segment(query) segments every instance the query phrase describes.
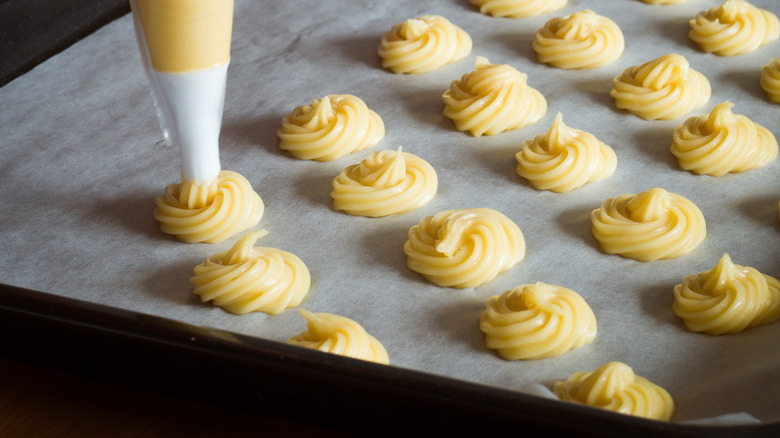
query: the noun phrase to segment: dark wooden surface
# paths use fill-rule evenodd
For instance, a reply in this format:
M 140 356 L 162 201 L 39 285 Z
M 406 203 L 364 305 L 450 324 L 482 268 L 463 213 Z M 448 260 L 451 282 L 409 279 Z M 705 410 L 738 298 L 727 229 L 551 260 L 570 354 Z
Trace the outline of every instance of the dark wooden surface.
M 54 437 L 69 438 L 109 437 L 113 438 L 150 437 L 222 437 L 295 436 L 339 437 L 349 435 L 320 427 L 281 419 L 266 415 L 262 412 L 248 412 L 101 380 L 19 360 L 0 357 L 0 436 L 4 438 Z

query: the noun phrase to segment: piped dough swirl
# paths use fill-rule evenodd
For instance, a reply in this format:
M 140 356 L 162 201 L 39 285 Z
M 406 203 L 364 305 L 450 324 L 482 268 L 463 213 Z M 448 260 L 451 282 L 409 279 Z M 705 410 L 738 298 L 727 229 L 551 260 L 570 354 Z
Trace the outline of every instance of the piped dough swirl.
M 197 184 L 192 181 L 184 180 L 180 183 L 168 185 L 163 195 L 155 198 L 156 208 L 153 214 L 163 232 L 172 235 L 185 242 L 190 243 L 202 242 L 207 243 L 218 243 L 258 224 L 264 212 L 264 205 L 262 200 L 243 176 L 235 172 L 222 170 L 216 178 L 203 184 Z
M 562 69 L 589 69 L 606 65 L 620 57 L 625 47 L 624 38 L 622 32 L 615 22 L 588 9 L 565 16 L 554 18 L 546 22 L 544 26 L 536 32 L 535 39 L 532 46 L 540 62 Z
M 591 182 L 603 180 L 611 176 L 617 168 L 617 158 L 614 150 L 596 138 L 593 134 L 566 126 L 563 122 L 561 113 L 558 113 L 551 127 L 546 134 L 540 134 L 524 142 L 521 151 L 515 155 L 517 163 L 516 172 L 538 190 L 549 190 L 559 193 L 573 190 Z
M 683 56 L 676 54 L 669 54 L 643 64 L 625 69 L 622 74 L 613 79 L 613 87 L 610 93 L 618 109 L 626 110 L 646 120 L 668 120 L 678 118 L 703 105 L 709 100 L 711 93 L 710 83 L 701 73 L 691 68 L 688 62 Z
M 762 67 L 760 80 L 760 84 L 762 88 L 766 93 L 770 101 L 774 103 L 780 103 L 780 57 L 771 59 L 765 66 Z
M 288 252 L 273 248 L 254 247 L 255 241 L 268 233 L 264 231 L 249 232 L 228 251 L 215 254 L 194 268 L 194 275 L 189 281 L 195 286 L 193 293 L 199 296 L 204 303 L 209 301 L 231 313 L 242 314 L 259 311 L 274 315 L 300 304 L 308 293 L 311 283 L 309 270 L 298 257 Z
M 383 34 L 378 52 L 383 67 L 395 73 L 417 74 L 431 71 L 463 58 L 471 52 L 472 46 L 472 40 L 466 32 L 443 17 L 435 15 L 425 15 L 418 18 L 409 19 L 403 22 L 395 24 L 389 31 Z
M 495 210 L 486 208 L 444 210 L 433 216 L 427 216 L 409 230 L 408 239 L 403 248 L 407 258 L 407 266 L 412 270 L 421 274 L 428 280 L 436 285 L 457 288 L 477 287 L 495 278 L 498 274 L 512 268 L 525 257 L 525 243 L 523 235 L 518 226 L 503 214 Z
M 533 124 L 545 114 L 547 109 L 547 102 L 540 92 L 527 85 L 527 75 L 508 65 L 492 65 L 485 57 L 476 57 L 475 70 L 462 76 L 460 80 L 452 81 L 450 89 L 443 93 L 442 98 L 444 105 L 443 115 L 452 120 L 457 130 L 470 132 L 474 136 L 491 135 Z
M 558 356 L 570 350 L 592 342 L 598 332 L 595 316 L 591 308 L 580 295 L 567 288 L 538 282 L 534 284 L 522 285 L 496 296 L 490 297 L 480 319 L 480 329 L 486 336 L 485 343 L 488 348 L 495 349 L 500 356 L 507 360 L 532 360 Z
M 330 161 L 351 153 L 375 146 L 385 135 L 384 123 L 377 113 L 369 109 L 360 98 L 347 94 L 332 94 L 319 99 L 314 99 L 311 105 L 303 105 L 295 108 L 292 112 L 285 115 L 277 134 L 280 139 L 279 147 L 287 151 L 296 158 L 320 161 Z
M 541 15 L 563 8 L 567 4 L 567 0 L 470 0 L 471 4 L 478 6 L 481 13 L 496 17 L 523 18 Z
M 668 192 L 661 188 L 654 188 L 639 194 L 624 194 L 605 200 L 600 207 L 591 212 L 592 232 L 604 253 L 615 254 L 645 262 L 654 260 L 675 258 L 692 252 L 706 237 L 706 225 L 702 213 L 694 203 L 680 195 Z
M 725 253 L 714 268 L 696 274 L 686 276 L 681 284 L 674 286 L 675 300 L 673 306 L 674 313 L 683 320 L 687 329 L 693 332 L 701 332 L 713 335 L 731 334 L 772 322 L 780 319 L 780 281 L 773 277 L 763 274 L 754 268 L 741 266 L 733 263 L 729 255 Z
M 438 185 L 437 175 L 433 167 L 426 161 L 415 155 L 403 152 L 400 146 L 397 151 L 386 150 L 373 153 L 359 163 L 347 167 L 333 180 L 331 196 L 334 209 L 353 215 L 372 217 L 378 217 L 407 212 L 425 205 L 435 196 Z
M 666 390 L 644 378 L 636 375 L 631 367 L 621 362 L 610 362 L 591 372 L 586 371 L 574 373 L 565 382 L 555 382 L 553 390 L 560 400 L 583 404 L 623 414 L 658 420 L 668 421 L 672 416 L 674 409 L 674 403 L 672 398 Z
M 778 154 L 778 144 L 773 134 L 767 129 L 742 115 L 734 114 L 731 110 L 733 103 L 726 101 L 714 107 L 710 114 L 699 117 L 691 117 L 674 130 L 671 152 L 676 157 L 681 168 L 699 174 L 718 176 L 731 172 L 735 173 L 763 167 L 776 158 Z
M 758 8 L 743 0 L 727 0 L 721 5 L 698 13 L 694 19 L 690 20 L 690 28 L 689 37 L 700 46 L 702 50 L 722 56 L 732 56 L 750 52 L 780 37 L 780 22 L 777 16 L 769 11 Z
M 304 309 L 299 309 L 299 313 L 308 321 L 307 330 L 286 340 L 288 344 L 295 345 L 320 351 L 349 357 L 384 364 L 389 364 L 389 356 L 383 345 L 374 337 L 366 332 L 362 326 L 353 320 L 342 316 L 328 313 L 313 313 Z

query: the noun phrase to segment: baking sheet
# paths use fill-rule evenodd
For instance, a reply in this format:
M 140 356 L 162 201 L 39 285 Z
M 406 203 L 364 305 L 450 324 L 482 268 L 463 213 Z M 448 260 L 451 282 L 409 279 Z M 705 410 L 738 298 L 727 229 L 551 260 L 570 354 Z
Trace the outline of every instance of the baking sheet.
M 352 1 L 237 2 L 221 143 L 222 167 L 246 175 L 267 205 L 260 227 L 271 232 L 257 244 L 285 249 L 300 256 L 311 270 L 313 287 L 302 307 L 313 311 L 337 313 L 357 320 L 387 347 L 392 365 L 521 391 L 534 382 L 545 385 L 617 359 L 669 390 L 676 402 L 675 420 L 688 420 L 744 411 L 765 422 L 779 420 L 780 386 L 768 384 L 780 377 L 779 324 L 721 337 L 687 333 L 671 310 L 672 288 L 687 275 L 711 268 L 725 251 L 737 262 L 776 277 L 780 275 L 777 162 L 758 170 L 715 178 L 680 171 L 669 151 L 672 130 L 684 120 L 649 122 L 616 110 L 608 94 L 612 78 L 626 68 L 676 51 L 710 79 L 714 93 L 708 104 L 690 115 L 706 114 L 716 103 L 731 99 L 736 111 L 778 133 L 779 106 L 768 103 L 758 84 L 761 66 L 778 53 L 777 41 L 751 54 L 726 59 L 701 52 L 687 39 L 687 21 L 698 12 L 721 2 L 694 0 L 678 6 L 652 6 L 636 1 L 571 1 L 565 9 L 539 17 L 514 20 L 485 17 L 464 1 L 373 1 L 357 11 Z M 0 89 L 0 138 L 6 207 L 0 219 L 0 282 L 282 342 L 306 327 L 295 309 L 273 317 L 260 313 L 236 316 L 199 302 L 188 281 L 193 267 L 215 252 L 227 250 L 237 238 L 215 245 L 181 243 L 159 232 L 152 216 L 155 196 L 179 177 L 178 151 L 163 144 L 129 16 L 125 16 Z M 408 229 L 425 216 L 447 208 L 493 207 L 515 220 L 525 235 L 528 251 L 524 262 L 479 288 L 460 290 L 436 287 L 406 268 L 402 248 Z M 566 286 L 580 293 L 596 312 L 600 334 L 592 344 L 548 360 L 507 362 L 485 348 L 477 323 L 487 298 L 518 285 L 539 281 Z M 590 234 L 589 212 L 605 199 L 623 193 L 635 193 L 659 186 L 691 198 L 705 214 L 709 237 L 692 254 L 673 260 L 643 263 L 603 254 Z M 472 70 L 475 55 L 518 67 L 546 97 L 549 107 L 544 119 L 530 127 L 489 137 L 475 138 L 455 130 L 441 114 L 441 94 L 453 80 Z M 373 219 L 349 216 L 330 209 L 330 181 L 343 168 L 380 149 L 395 149 L 399 146 L 430 161 L 439 174 L 439 193 L 429 205 L 404 215 Z M 283 114 L 332 92 L 356 94 L 383 118 L 388 134 L 377 147 L 325 163 L 295 160 L 278 148 L 275 133 Z M 522 141 L 547 130 L 559 110 L 567 125 L 589 131 L 616 150 L 619 168 L 610 179 L 563 194 L 535 191 L 516 175 L 514 157 Z M 531 48 L 534 32 L 550 18 L 589 8 L 616 21 L 626 35 L 626 52 L 615 63 L 590 71 L 565 71 L 538 64 Z M 422 76 L 395 75 L 381 69 L 375 52 L 382 34 L 398 21 L 424 14 L 443 15 L 472 35 L 474 49 L 468 58 Z M 780 14 L 780 6 L 770 0 L 751 2 Z

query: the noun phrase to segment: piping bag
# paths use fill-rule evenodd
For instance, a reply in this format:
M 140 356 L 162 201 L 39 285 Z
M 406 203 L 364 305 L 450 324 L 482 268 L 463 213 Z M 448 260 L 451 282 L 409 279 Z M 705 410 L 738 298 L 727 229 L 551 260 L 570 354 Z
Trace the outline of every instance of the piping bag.
M 181 156 L 182 178 L 200 185 L 216 178 L 220 171 L 219 140 L 225 95 L 226 78 L 230 55 L 234 1 L 230 0 L 130 0 L 136 36 L 166 144 L 178 147 Z

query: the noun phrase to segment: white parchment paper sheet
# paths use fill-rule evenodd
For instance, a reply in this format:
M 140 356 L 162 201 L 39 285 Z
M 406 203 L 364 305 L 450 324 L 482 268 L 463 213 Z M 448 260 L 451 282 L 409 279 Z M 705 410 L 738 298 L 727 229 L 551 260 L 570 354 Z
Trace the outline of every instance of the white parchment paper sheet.
M 641 375 L 668 389 L 676 401 L 675 421 L 744 411 L 764 421 L 780 421 L 780 323 L 722 337 L 688 333 L 672 311 L 672 287 L 688 275 L 712 268 L 726 251 L 738 263 L 780 277 L 779 162 L 762 169 L 715 178 L 681 171 L 669 151 L 673 129 L 685 119 L 650 122 L 617 110 L 608 94 L 612 78 L 627 68 L 669 53 L 680 53 L 709 78 L 714 91 L 709 103 L 690 115 L 707 114 L 715 104 L 731 99 L 735 110 L 779 134 L 780 106 L 769 104 L 759 86 L 760 68 L 780 52 L 780 41 L 752 53 L 728 59 L 701 52 L 687 37 L 689 18 L 720 1 L 693 0 L 678 6 L 649 6 L 637 0 L 571 0 L 565 9 L 540 17 L 512 20 L 484 16 L 464 0 L 396 1 L 270 1 L 237 0 L 221 146 L 222 166 L 245 174 L 266 203 L 266 213 L 259 227 L 271 232 L 257 244 L 280 248 L 301 256 L 311 271 L 314 286 L 303 306 L 311 311 L 337 313 L 357 320 L 386 346 L 393 365 L 516 390 L 534 382 L 546 385 L 613 360 L 625 361 Z M 131 17 L 126 15 L 0 89 L 0 160 L 4 199 L 0 225 L 0 282 L 283 342 L 306 327 L 295 309 L 273 317 L 260 313 L 238 316 L 199 302 L 188 281 L 193 267 L 214 253 L 228 249 L 239 237 L 215 245 L 182 243 L 160 232 L 152 216 L 154 197 L 179 178 L 178 151 L 164 146 L 136 44 Z M 436 287 L 406 268 L 402 249 L 409 228 L 423 217 L 447 208 L 491 207 L 504 213 L 520 226 L 527 241 L 527 258 L 518 266 L 479 288 L 460 290 Z M 600 329 L 595 342 L 559 357 L 538 361 L 505 361 L 485 348 L 477 323 L 487 298 L 517 285 L 539 281 L 565 286 L 579 292 L 594 309 Z M 611 196 L 642 191 L 659 186 L 695 201 L 707 219 L 708 237 L 692 254 L 673 260 L 643 263 L 601 253 L 590 232 L 589 212 Z M 518 130 L 480 139 L 457 131 L 442 115 L 441 95 L 453 80 L 472 70 L 476 55 L 517 67 L 547 99 L 550 110 L 540 122 Z M 395 149 L 399 146 L 428 160 L 439 173 L 439 194 L 428 206 L 403 215 L 372 220 L 334 212 L 330 206 L 331 179 L 344 167 L 379 149 Z M 278 148 L 275 132 L 284 113 L 332 92 L 356 94 L 383 118 L 388 134 L 377 147 L 325 163 L 295 160 Z M 563 194 L 536 191 L 516 176 L 514 156 L 523 140 L 546 131 L 559 111 L 568 125 L 591 132 L 616 150 L 619 168 L 610 179 Z M 534 32 L 550 18 L 588 8 L 615 20 L 626 35 L 626 53 L 611 65 L 588 71 L 563 71 L 538 63 L 531 48 Z M 441 14 L 470 33 L 475 47 L 468 58 L 422 76 L 396 75 L 381 69 L 376 51 L 382 34 L 395 23 L 424 14 Z M 752 3 L 780 14 L 780 2 L 756 0 Z

